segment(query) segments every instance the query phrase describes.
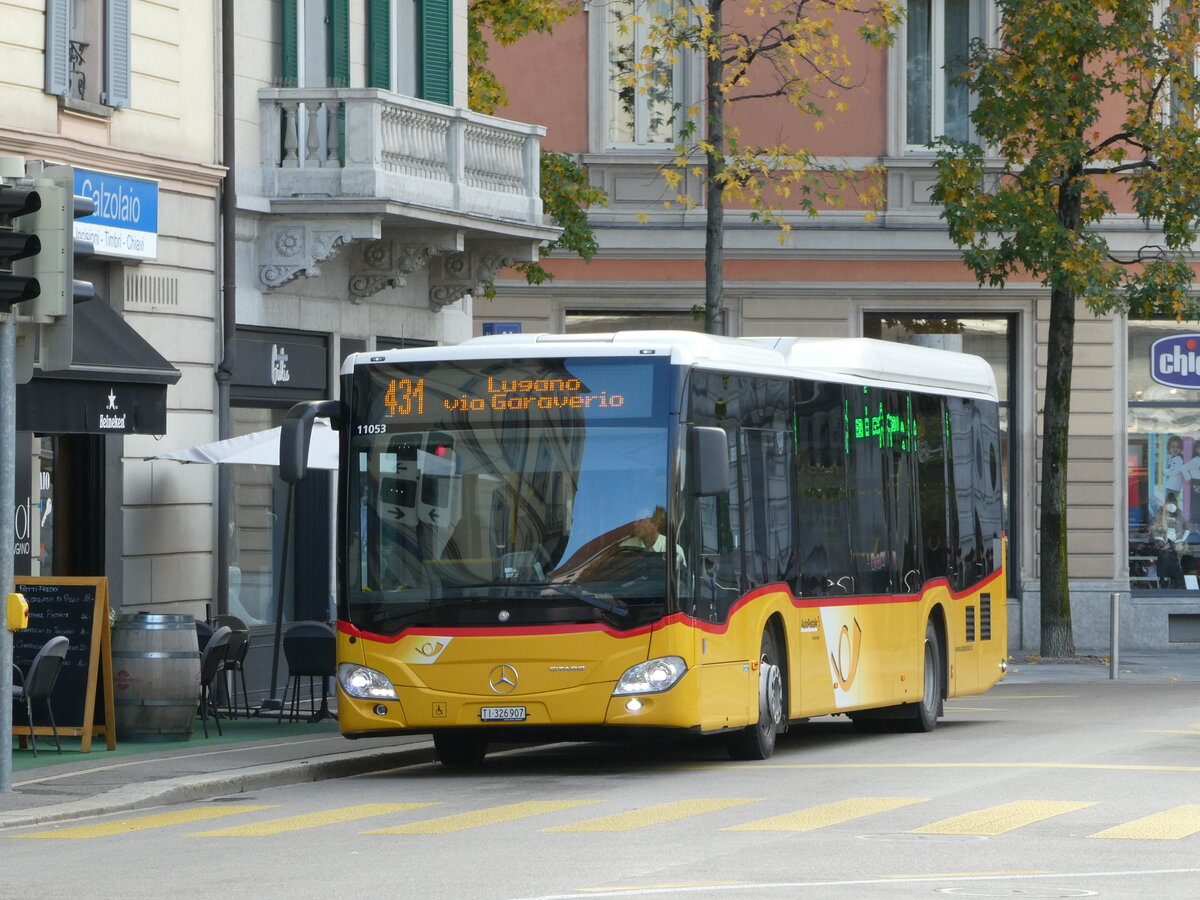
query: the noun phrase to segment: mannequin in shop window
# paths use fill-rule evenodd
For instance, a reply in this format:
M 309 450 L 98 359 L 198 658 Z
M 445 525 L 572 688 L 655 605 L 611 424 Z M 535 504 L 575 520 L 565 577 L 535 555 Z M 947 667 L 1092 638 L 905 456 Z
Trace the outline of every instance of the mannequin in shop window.
M 1159 588 L 1184 589 L 1184 582 L 1180 558 L 1187 548 L 1186 540 L 1190 533 L 1187 528 L 1180 510 L 1177 495 L 1173 492 L 1167 494 L 1150 527 L 1150 536 L 1153 547 L 1158 556 L 1157 567 Z

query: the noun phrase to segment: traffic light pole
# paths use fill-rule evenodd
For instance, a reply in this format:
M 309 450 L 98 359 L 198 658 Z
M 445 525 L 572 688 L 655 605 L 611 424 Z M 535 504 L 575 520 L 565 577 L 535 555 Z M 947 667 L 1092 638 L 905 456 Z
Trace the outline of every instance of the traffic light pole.
M 15 452 L 16 390 L 15 367 L 17 322 L 15 314 L 9 312 L 0 323 L 0 793 L 12 792 L 12 705 L 13 633 L 8 629 L 6 597 L 13 589 L 15 573 L 14 554 Z

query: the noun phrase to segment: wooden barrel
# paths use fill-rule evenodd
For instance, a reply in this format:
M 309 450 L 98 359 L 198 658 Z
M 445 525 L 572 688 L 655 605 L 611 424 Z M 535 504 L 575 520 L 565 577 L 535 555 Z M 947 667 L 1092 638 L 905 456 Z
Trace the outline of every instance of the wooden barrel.
M 181 741 L 189 739 L 193 731 L 199 700 L 200 653 L 198 647 L 196 620 L 190 616 L 137 613 L 117 616 L 112 633 L 112 649 L 117 739 L 136 741 Z

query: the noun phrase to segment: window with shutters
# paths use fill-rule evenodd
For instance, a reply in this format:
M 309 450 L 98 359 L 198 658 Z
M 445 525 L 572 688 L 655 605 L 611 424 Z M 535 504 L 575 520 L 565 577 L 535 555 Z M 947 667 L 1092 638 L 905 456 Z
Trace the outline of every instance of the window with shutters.
M 367 20 L 368 86 L 387 88 L 396 93 L 446 104 L 453 104 L 453 32 L 451 0 L 368 0 Z
M 60 96 L 67 104 L 91 104 L 110 107 L 127 107 L 130 103 L 130 0 L 46 0 L 46 92 Z

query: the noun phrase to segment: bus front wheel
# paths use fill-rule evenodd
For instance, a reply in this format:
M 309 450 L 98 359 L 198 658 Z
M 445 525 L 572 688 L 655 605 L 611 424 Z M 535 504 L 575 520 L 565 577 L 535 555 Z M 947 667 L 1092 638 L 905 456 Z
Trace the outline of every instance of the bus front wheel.
M 435 750 L 441 763 L 448 766 L 472 766 L 481 764 L 485 757 L 488 745 L 487 739 L 482 735 L 471 732 L 457 732 L 449 731 L 434 733 L 433 738 Z
M 777 733 L 782 730 L 785 721 L 783 679 L 783 672 L 780 662 L 780 655 L 773 632 L 768 629 L 763 634 L 760 654 L 759 673 L 759 706 L 758 721 L 731 735 L 728 742 L 728 751 L 731 758 L 737 760 L 764 760 L 771 756 L 775 746 Z

